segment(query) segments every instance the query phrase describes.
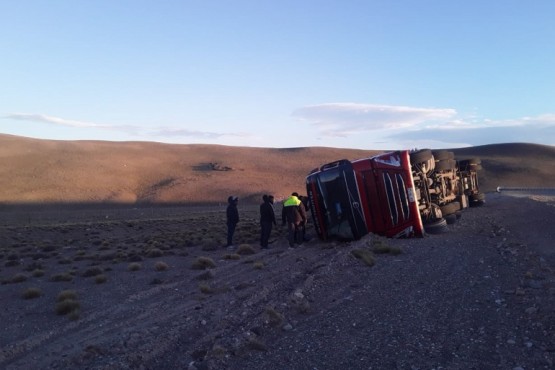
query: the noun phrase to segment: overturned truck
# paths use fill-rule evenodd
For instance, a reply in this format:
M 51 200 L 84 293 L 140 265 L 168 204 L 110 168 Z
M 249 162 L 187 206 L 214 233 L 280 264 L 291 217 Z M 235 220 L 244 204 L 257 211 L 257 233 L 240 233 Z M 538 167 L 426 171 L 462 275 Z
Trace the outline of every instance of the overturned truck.
M 484 194 L 479 191 L 477 172 L 481 167 L 479 159 L 456 161 L 453 152 L 424 150 L 415 151 L 395 151 L 353 161 L 344 159 L 329 163 L 311 171 L 305 180 L 314 226 L 319 237 L 324 240 L 335 238 L 343 240 L 358 239 L 369 232 L 390 237 L 403 237 L 422 236 L 426 233 L 439 233 L 445 231 L 448 223 L 456 222 L 461 210 L 470 206 L 483 204 L 485 200 Z

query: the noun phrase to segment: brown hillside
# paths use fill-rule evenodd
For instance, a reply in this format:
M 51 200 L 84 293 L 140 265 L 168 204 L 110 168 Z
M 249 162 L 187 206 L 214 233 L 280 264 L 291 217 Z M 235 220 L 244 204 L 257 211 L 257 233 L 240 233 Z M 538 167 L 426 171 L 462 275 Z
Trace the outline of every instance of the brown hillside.
M 262 193 L 272 193 L 281 198 L 293 191 L 303 192 L 305 177 L 310 170 L 323 164 L 339 159 L 356 159 L 376 154 L 381 151 L 315 147 L 278 149 L 222 146 L 218 145 L 177 145 L 147 142 L 66 141 L 40 140 L 0 134 L 0 202 L 130 202 L 224 202 L 229 194 L 237 194 L 244 200 L 258 201 Z M 484 169 L 480 177 L 483 191 L 492 191 L 499 185 L 510 186 L 555 186 L 554 173 L 555 147 L 530 144 L 502 144 L 454 150 L 458 157 L 482 157 Z

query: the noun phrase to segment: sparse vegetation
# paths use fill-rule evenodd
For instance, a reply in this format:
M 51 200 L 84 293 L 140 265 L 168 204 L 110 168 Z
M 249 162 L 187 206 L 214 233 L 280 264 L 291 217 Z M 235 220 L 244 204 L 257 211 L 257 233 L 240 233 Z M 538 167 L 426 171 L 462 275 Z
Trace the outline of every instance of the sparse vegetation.
M 242 255 L 250 255 L 255 254 L 255 250 L 254 249 L 251 245 L 247 244 L 240 244 L 237 250 L 237 254 Z
M 95 283 L 97 284 L 101 284 L 106 282 L 107 280 L 107 276 L 103 274 L 100 274 L 95 276 Z
M 264 263 L 261 261 L 257 261 L 253 263 L 253 267 L 256 269 L 262 269 L 264 267 Z
M 49 279 L 54 282 L 66 282 L 71 281 L 73 280 L 73 276 L 69 273 L 61 273 L 50 276 L 52 277 Z
M 37 298 L 41 296 L 42 292 L 39 288 L 33 287 L 31 288 L 27 288 L 22 294 L 22 298 L 25 299 L 32 299 Z
M 141 269 L 142 267 L 143 266 L 139 263 L 135 262 L 128 264 L 128 271 L 137 271 Z
M 224 255 L 223 259 L 224 258 L 226 260 L 238 260 L 242 257 L 238 254 L 234 253 L 235 254 L 228 254 Z
M 273 326 L 278 327 L 276 326 L 281 326 L 284 320 L 284 316 L 274 308 L 272 307 L 266 307 L 265 312 L 268 317 L 268 323 Z
M 200 291 L 205 294 L 210 294 L 215 292 L 215 290 L 213 287 L 206 283 L 200 283 L 199 286 Z
M 100 275 L 104 272 L 103 271 L 100 267 L 91 267 L 84 271 L 82 275 L 84 277 L 91 277 L 95 276 Z
M 375 262 L 375 259 L 373 254 L 370 250 L 366 249 L 360 248 L 358 249 L 353 249 L 351 252 L 355 257 L 362 260 L 366 265 L 370 266 L 374 266 Z
M 193 262 L 192 267 L 194 269 L 200 270 L 210 268 L 215 268 L 216 266 L 215 262 L 211 258 L 207 257 L 201 257 L 203 256 L 199 257 Z
M 59 315 L 68 315 L 69 320 L 75 320 L 79 318 L 80 308 L 80 304 L 77 297 L 77 293 L 73 290 L 64 290 L 58 294 L 57 298 L 57 302 L 55 308 L 55 312 Z
M 44 271 L 41 269 L 34 269 L 36 270 L 32 271 L 32 276 L 35 277 L 40 277 L 44 276 Z
M 11 280 L 11 283 L 18 283 L 26 281 L 28 279 L 27 275 L 26 275 L 22 273 L 17 273 L 19 274 L 14 275 Z
M 396 255 L 401 254 L 402 251 L 399 247 L 391 246 L 386 240 L 381 238 L 376 238 L 378 239 L 372 239 L 371 243 L 370 241 L 371 247 L 373 252 L 377 254 L 387 254 Z
M 162 261 L 159 261 L 155 263 L 154 267 L 156 271 L 165 271 L 169 269 L 169 265 L 166 263 Z

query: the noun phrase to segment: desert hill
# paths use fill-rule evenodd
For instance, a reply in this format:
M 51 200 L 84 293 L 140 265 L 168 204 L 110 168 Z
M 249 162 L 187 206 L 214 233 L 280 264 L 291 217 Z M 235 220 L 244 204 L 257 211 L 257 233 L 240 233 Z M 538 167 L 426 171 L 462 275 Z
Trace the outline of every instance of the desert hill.
M 303 192 L 305 177 L 310 170 L 323 164 L 340 159 L 356 159 L 374 155 L 381 151 L 317 147 L 275 149 L 196 144 L 180 145 L 149 142 L 67 141 L 43 140 L 0 134 L 0 203 L 82 202 L 118 202 L 127 203 L 146 202 L 165 203 L 184 202 L 189 203 L 224 202 L 229 194 L 238 194 L 243 200 L 258 202 L 261 194 L 270 192 L 280 198 L 294 191 Z M 481 157 L 484 169 L 480 178 L 482 190 L 491 192 L 498 186 L 555 186 L 555 147 L 530 144 L 501 144 L 474 147 L 454 150 L 458 158 Z

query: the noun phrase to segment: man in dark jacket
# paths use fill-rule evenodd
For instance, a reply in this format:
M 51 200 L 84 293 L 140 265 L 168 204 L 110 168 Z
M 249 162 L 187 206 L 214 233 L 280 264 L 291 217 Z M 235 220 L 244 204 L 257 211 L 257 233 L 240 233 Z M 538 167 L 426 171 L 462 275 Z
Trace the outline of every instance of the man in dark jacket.
M 236 226 L 239 221 L 239 215 L 237 207 L 238 201 L 238 196 L 228 196 L 228 205 L 226 210 L 227 226 L 227 247 L 232 246 L 232 241 Z
M 261 248 L 266 249 L 268 248 L 268 243 L 272 229 L 272 225 L 276 225 L 276 221 L 273 203 L 274 203 L 274 197 L 271 195 L 263 195 L 263 202 L 260 206 L 260 217 L 261 233 L 260 242 Z
M 306 224 L 307 220 L 306 211 L 303 204 L 298 197 L 298 193 L 294 192 L 291 196 L 284 201 L 282 212 L 282 223 L 283 225 L 287 224 L 288 230 L 288 239 L 290 247 L 294 247 L 295 242 L 299 244 L 302 244 L 301 228 Z

